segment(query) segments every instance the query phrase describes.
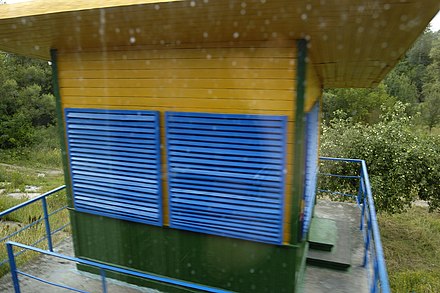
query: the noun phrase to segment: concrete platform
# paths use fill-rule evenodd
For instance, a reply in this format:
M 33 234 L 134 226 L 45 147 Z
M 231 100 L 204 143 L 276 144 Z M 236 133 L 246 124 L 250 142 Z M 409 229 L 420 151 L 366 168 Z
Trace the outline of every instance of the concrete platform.
M 315 217 L 331 219 L 340 222 L 346 222 L 351 235 L 351 266 L 345 271 L 319 267 L 307 264 L 305 276 L 304 293 L 350 293 L 354 292 L 359 293 L 365 293 L 369 292 L 368 287 L 368 276 L 367 271 L 362 265 L 364 252 L 362 235 L 359 228 L 360 211 L 356 204 L 334 202 L 323 200 L 318 200 L 315 209 Z

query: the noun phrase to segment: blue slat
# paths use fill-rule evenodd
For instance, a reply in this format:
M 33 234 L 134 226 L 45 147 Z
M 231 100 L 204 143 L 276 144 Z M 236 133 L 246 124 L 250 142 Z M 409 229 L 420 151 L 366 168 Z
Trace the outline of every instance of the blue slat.
M 254 146 L 252 145 L 263 146 L 274 146 L 278 147 L 282 146 L 282 141 L 278 140 L 261 140 L 250 138 L 223 137 L 204 135 L 205 136 L 200 136 L 196 134 L 194 135 L 187 135 L 183 136 L 178 133 L 176 134 L 171 133 L 167 133 L 167 139 L 171 141 L 173 139 L 184 142 L 185 141 L 211 142 L 216 143 L 221 143 L 234 144 L 230 146 L 232 149 L 241 145 L 249 145 Z
M 187 117 L 182 115 L 174 115 L 167 120 L 170 122 L 177 122 L 195 124 L 221 125 L 238 126 L 255 126 L 274 127 L 278 128 L 283 126 L 283 122 L 280 120 L 272 120 L 250 119 L 236 119 L 230 118 L 232 119 L 218 118 L 206 118 L 194 116 Z M 194 117 L 197 117 L 197 122 L 194 121 Z
M 84 135 L 86 135 L 95 136 L 93 135 L 100 136 L 118 137 L 123 138 L 135 138 L 149 140 L 154 140 L 155 138 L 155 134 L 137 133 L 126 131 L 127 132 L 117 131 L 104 131 L 96 130 L 74 129 L 68 129 L 69 134 Z
M 79 143 L 75 142 L 71 142 L 71 144 L 70 144 L 72 148 L 79 147 L 77 148 L 92 149 L 96 152 L 95 148 L 104 151 L 111 149 L 113 151 L 132 152 L 139 153 L 152 154 L 156 154 L 155 149 L 143 148 L 139 148 L 140 145 L 132 146 L 134 145 L 128 146 L 122 146 L 107 144 L 96 144 L 95 140 L 94 142 L 90 141 L 88 142 L 84 141 Z
M 156 225 L 162 225 L 160 167 L 159 112 L 150 111 L 112 110 L 94 109 L 65 109 L 66 127 L 74 203 L 75 209 L 81 211 L 109 217 Z
M 177 183 L 174 179 L 172 185 L 176 188 L 184 188 L 191 184 L 195 190 L 199 190 L 216 193 L 226 196 L 230 194 L 230 197 L 240 197 L 243 195 L 247 195 L 252 194 L 252 200 L 256 201 L 265 202 L 273 202 L 273 198 L 279 199 L 275 196 L 269 192 L 251 191 L 247 189 L 232 189 L 228 186 L 225 186 L 225 188 L 221 188 L 213 186 L 209 186 L 196 184 L 188 182 L 183 182 L 183 184 Z
M 312 219 L 313 207 L 315 203 L 315 198 L 317 182 L 318 164 L 318 144 L 319 122 L 319 106 L 318 102 L 306 116 L 306 135 L 305 139 L 306 149 L 305 176 L 304 193 L 303 198 L 305 203 L 302 227 L 302 233 L 303 237 L 306 237 Z
M 277 134 L 279 127 L 264 127 L 264 124 L 260 127 L 252 125 L 233 126 L 227 125 L 211 125 L 207 124 L 189 123 L 182 123 L 182 120 L 177 122 L 168 123 L 168 127 L 178 129 L 191 129 L 208 130 L 212 131 L 213 130 L 217 132 L 220 131 L 231 131 L 239 133 L 258 133 L 259 135 L 263 135 L 271 133 L 272 134 Z
M 149 165 L 144 163 L 145 164 L 139 163 L 132 163 L 121 161 L 112 161 L 97 159 L 90 158 L 74 157 L 75 158 L 70 157 L 73 166 L 93 166 L 93 163 L 97 163 L 94 165 L 99 168 L 105 168 L 103 169 L 109 168 L 113 169 L 113 168 L 121 170 L 126 170 L 135 172 L 139 173 L 158 174 L 153 170 L 148 169 Z
M 250 138 L 260 140 L 275 140 L 282 141 L 282 135 L 261 133 L 255 132 L 257 133 L 243 132 L 227 131 L 205 130 L 194 130 L 182 129 L 170 128 L 169 131 L 170 134 L 184 134 L 201 136 L 206 135 L 213 135 L 217 137 L 224 137 L 228 138 L 231 137 L 246 138 Z
M 269 188 L 280 188 L 280 182 L 275 182 L 258 180 L 242 178 L 238 178 L 233 176 L 217 176 L 215 177 L 211 176 L 194 174 L 182 173 L 173 173 L 169 180 L 176 178 L 187 179 L 194 179 L 198 180 L 202 182 L 208 182 L 212 181 L 219 182 L 223 182 L 226 184 L 230 183 L 239 184 L 244 188 L 251 186 L 259 186 Z M 239 188 L 235 187 L 231 186 L 233 188 Z
M 252 157 L 273 158 L 280 158 L 281 154 L 280 152 L 257 151 L 245 150 L 238 150 L 221 148 L 203 145 L 203 142 L 199 142 L 200 146 L 199 147 L 191 146 L 184 146 L 182 142 L 175 145 L 171 145 L 169 151 L 178 151 L 190 153 L 207 153 L 216 154 L 224 156 L 233 155 L 239 155 L 245 157 Z M 169 143 L 173 143 L 172 141 Z
M 224 160 L 229 161 L 248 162 L 256 160 L 252 157 L 230 155 L 229 151 L 228 149 L 228 153 L 223 153 L 222 155 L 218 155 L 210 153 L 211 154 L 205 153 L 197 153 L 189 151 L 172 151 L 168 152 L 174 157 L 183 157 L 188 156 L 188 157 L 205 159 L 206 158 L 216 160 Z M 281 165 L 283 160 L 279 159 L 280 154 L 278 154 L 278 157 L 270 158 L 258 157 L 258 162 L 262 162 L 270 164 L 274 164 Z
M 249 194 L 250 192 L 256 195 L 259 194 L 269 197 L 273 197 L 273 193 L 277 193 L 278 189 L 276 188 L 268 187 L 260 185 L 246 184 L 236 184 L 233 182 L 225 182 L 217 180 L 216 181 L 210 180 L 192 180 L 193 178 L 190 179 L 182 178 L 176 176 L 172 178 L 173 184 L 177 185 L 182 184 L 186 185 L 188 184 L 196 186 L 205 188 L 205 187 L 222 189 L 227 190 L 233 189 L 235 193 L 240 193 Z
M 109 162 L 117 161 L 130 163 L 132 162 L 137 163 L 141 163 L 145 162 L 149 160 L 154 161 L 157 161 L 158 158 L 155 156 L 150 156 L 146 155 L 141 158 L 141 157 L 116 156 L 108 155 L 99 151 L 95 151 L 94 153 L 85 153 L 77 151 L 70 157 L 77 159 L 75 158 L 95 158 L 102 159 L 106 161 L 111 161 Z M 145 164 L 147 166 L 151 166 L 151 168 L 154 168 L 156 163 L 154 162 L 153 165 Z
M 198 232 L 276 244 L 281 244 L 283 216 L 286 144 L 286 116 L 277 116 L 167 112 L 166 117 L 166 125 L 170 218 L 170 227 Z
M 204 140 L 203 145 L 206 147 L 215 147 L 227 150 L 243 150 L 254 151 L 273 152 L 277 152 L 279 149 L 279 147 L 266 146 L 258 145 L 251 145 L 241 144 L 233 143 L 235 144 L 228 143 L 224 143 L 216 142 L 212 143 L 205 141 Z M 177 145 L 188 146 L 186 147 L 193 146 L 200 147 L 200 141 L 184 140 L 173 140 L 169 139 L 170 144 L 177 146 Z
M 80 134 L 72 134 L 72 133 L 68 136 L 72 143 L 73 142 L 84 140 L 85 140 L 89 141 L 86 143 L 96 142 L 96 143 L 113 145 L 114 143 L 121 144 L 124 146 L 128 145 L 129 146 L 133 146 L 133 144 L 137 145 L 138 146 L 142 145 L 144 147 L 148 149 L 151 148 L 155 149 L 155 147 L 150 144 L 145 144 L 145 141 L 140 140 L 135 138 L 119 137 L 114 136 L 96 135 L 97 134 L 90 135 L 82 133 Z
M 137 124 L 139 125 L 131 127 L 111 126 L 105 125 L 83 124 L 72 124 L 72 122 L 67 127 L 69 131 L 75 132 L 83 130 L 88 131 L 88 130 L 99 131 L 99 132 L 103 131 L 108 133 L 111 132 L 115 132 L 119 135 L 120 135 L 119 131 L 125 134 L 129 133 L 131 135 L 134 133 L 144 133 L 154 135 L 154 134 L 156 130 L 153 128 L 145 128 L 147 127 L 137 128 L 144 125 L 140 124 Z M 83 121 L 87 123 L 89 121 Z

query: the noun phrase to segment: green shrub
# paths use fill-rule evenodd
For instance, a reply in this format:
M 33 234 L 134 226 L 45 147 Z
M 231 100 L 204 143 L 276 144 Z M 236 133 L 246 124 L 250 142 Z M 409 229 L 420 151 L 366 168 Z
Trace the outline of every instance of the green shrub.
M 362 159 L 366 161 L 377 209 L 391 212 L 399 212 L 410 206 L 413 201 L 418 198 L 428 201 L 431 210 L 440 208 L 440 190 L 437 185 L 440 180 L 440 137 L 426 134 L 422 132 L 415 131 L 412 118 L 406 112 L 406 106 L 399 102 L 390 109 L 383 109 L 385 114 L 381 114 L 379 123 L 368 125 L 357 123 L 353 123 L 351 119 L 345 117 L 343 113 L 337 113 L 337 117 L 329 122 L 329 126 L 323 126 L 321 149 L 321 155 L 326 156 Z M 344 174 L 355 174 L 357 169 L 339 164 L 329 164 L 324 167 L 325 172 Z M 358 184 L 352 182 L 341 185 L 345 188 L 353 190 Z M 335 184 L 341 184 L 340 180 L 333 180 Z

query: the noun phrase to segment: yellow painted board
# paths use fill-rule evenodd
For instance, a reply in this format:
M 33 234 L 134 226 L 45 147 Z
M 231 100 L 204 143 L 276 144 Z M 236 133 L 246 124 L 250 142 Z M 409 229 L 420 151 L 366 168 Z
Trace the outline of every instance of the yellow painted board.
M 207 59 L 232 58 L 238 57 L 245 58 L 296 58 L 296 51 L 292 48 L 275 48 L 237 47 L 225 49 L 226 48 L 185 48 L 163 49 L 141 50 L 123 50 L 101 51 L 95 51 L 64 53 L 59 54 L 64 61 L 72 61 L 76 62 L 89 61 L 120 60 L 140 60 L 163 59 L 192 59 L 196 58 Z
M 196 111 L 194 111 L 194 108 L 188 107 L 173 107 L 169 108 L 159 107 L 148 107 L 140 105 L 132 106 L 110 105 L 97 104 L 83 105 L 75 103 L 65 103 L 63 107 L 70 108 L 83 108 L 106 109 L 113 109 L 136 110 L 152 110 L 165 111 L 197 112 L 206 112 L 199 109 Z M 268 115 L 284 115 L 289 116 L 291 111 L 282 111 L 266 110 L 262 109 L 258 110 L 248 109 L 228 109 L 227 113 L 234 114 L 245 114 Z M 225 109 L 210 109 L 208 113 L 226 113 Z M 290 117 L 289 121 L 293 121 L 293 117 Z
M 160 79 L 134 79 L 129 77 L 122 79 L 86 79 L 82 78 L 70 79 L 62 79 L 60 82 L 60 87 L 65 88 L 148 88 L 180 88 L 203 89 L 241 89 L 264 90 L 278 89 L 289 90 L 291 94 L 295 85 L 292 80 L 286 79 L 236 79 L 232 78 L 226 79 L 178 79 L 174 78 Z
M 216 69 L 223 68 L 232 70 L 236 68 L 251 69 L 291 69 L 295 64 L 295 59 L 291 58 L 244 58 L 232 57 L 234 58 L 204 59 L 197 58 L 191 59 L 167 59 L 159 60 L 155 59 L 151 60 L 110 60 L 105 62 L 101 61 L 65 61 L 60 58 L 59 65 L 60 71 L 65 69 L 74 70 L 83 70 L 94 69 L 98 70 L 121 69 L 149 69 L 153 68 L 162 70 L 183 68 L 188 69 Z
M 108 70 L 75 70 L 67 68 L 59 73 L 60 81 L 67 79 L 123 79 L 127 78 L 140 79 L 155 79 L 160 78 L 183 79 L 259 79 L 284 79 L 291 80 L 295 87 L 295 69 L 236 69 L 232 70 L 222 69 L 175 69 L 171 70 L 151 69 L 130 69 Z
M 177 109 L 176 108 L 185 104 L 192 107 L 194 109 L 206 109 L 207 113 L 211 109 L 233 109 L 238 111 L 242 109 L 257 110 L 263 110 L 267 109 L 283 111 L 284 110 L 292 110 L 292 103 L 288 101 L 260 100 L 242 100 L 232 99 L 228 100 L 216 99 L 201 99 L 187 98 L 183 99 L 177 98 L 155 98 L 131 97 L 122 101 L 118 98 L 108 97 L 103 97 L 95 99 L 73 97 L 65 96 L 64 101 L 69 104 L 77 104 L 89 105 L 98 104 L 121 105 L 126 105 L 137 106 L 142 105 L 148 107 L 160 107 L 158 106 Z
M 293 95 L 291 90 L 269 90 L 259 89 L 255 90 L 245 89 L 222 89 L 210 88 L 206 89 L 166 88 L 109 88 L 105 87 L 101 88 L 65 88 L 61 87 L 62 94 L 66 97 L 83 97 L 92 100 L 95 98 L 110 98 L 125 97 L 125 100 L 134 99 L 141 97 L 148 98 L 184 98 L 205 99 L 210 100 L 214 99 L 227 100 L 233 99 L 250 100 L 263 100 L 284 103 L 287 101 L 293 101 Z M 289 108 L 294 107 L 290 104 Z

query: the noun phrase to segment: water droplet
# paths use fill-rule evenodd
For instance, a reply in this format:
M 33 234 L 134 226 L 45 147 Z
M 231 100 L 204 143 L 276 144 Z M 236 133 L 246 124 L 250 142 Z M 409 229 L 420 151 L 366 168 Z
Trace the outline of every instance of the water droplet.
M 235 39 L 239 37 L 240 36 L 239 32 L 234 32 L 233 34 L 233 38 L 235 38 Z
M 132 38 L 131 36 L 129 40 L 131 44 L 134 44 L 136 41 L 136 39 L 133 35 Z

